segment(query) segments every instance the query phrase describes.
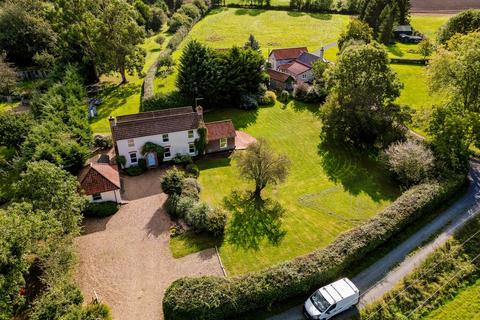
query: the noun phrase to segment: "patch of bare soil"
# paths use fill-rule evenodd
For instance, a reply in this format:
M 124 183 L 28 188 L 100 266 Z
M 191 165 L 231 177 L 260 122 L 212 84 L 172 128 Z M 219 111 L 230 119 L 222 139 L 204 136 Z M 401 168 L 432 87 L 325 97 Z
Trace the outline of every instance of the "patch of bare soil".
M 412 12 L 417 13 L 435 13 L 442 14 L 440 13 L 448 14 L 455 13 L 471 8 L 480 8 L 480 0 L 412 0 Z

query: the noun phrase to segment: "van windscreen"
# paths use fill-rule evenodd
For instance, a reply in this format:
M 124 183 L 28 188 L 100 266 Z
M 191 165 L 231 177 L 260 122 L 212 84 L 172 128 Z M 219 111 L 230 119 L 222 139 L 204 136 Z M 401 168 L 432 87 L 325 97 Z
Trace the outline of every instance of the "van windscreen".
M 311 296 L 311 300 L 314 305 L 319 311 L 323 313 L 330 305 L 328 302 L 319 291 L 317 291 Z

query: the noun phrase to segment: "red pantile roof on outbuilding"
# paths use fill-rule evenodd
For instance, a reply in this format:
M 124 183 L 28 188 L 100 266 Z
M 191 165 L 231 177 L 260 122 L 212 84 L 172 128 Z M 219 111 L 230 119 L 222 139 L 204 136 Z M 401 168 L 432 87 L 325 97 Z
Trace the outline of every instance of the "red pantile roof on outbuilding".
M 276 60 L 282 60 L 295 59 L 300 56 L 303 52 L 308 52 L 308 49 L 305 47 L 298 47 L 296 48 L 291 48 L 275 49 L 271 51 L 270 55 L 272 55 L 273 54 Z
M 232 121 L 230 120 L 223 120 L 225 121 L 220 121 L 205 123 L 205 125 L 207 129 L 207 140 L 210 141 L 217 140 L 221 138 L 231 138 L 236 136 L 235 128 Z
M 87 195 L 91 195 L 97 193 L 101 193 L 120 189 L 120 177 L 117 166 L 103 163 L 91 163 L 82 169 L 78 177 L 79 182 L 82 189 Z
M 285 82 L 290 78 L 293 80 L 294 80 L 292 76 L 286 73 L 277 71 L 272 69 L 269 69 L 268 72 L 270 78 L 277 81 L 284 83 Z

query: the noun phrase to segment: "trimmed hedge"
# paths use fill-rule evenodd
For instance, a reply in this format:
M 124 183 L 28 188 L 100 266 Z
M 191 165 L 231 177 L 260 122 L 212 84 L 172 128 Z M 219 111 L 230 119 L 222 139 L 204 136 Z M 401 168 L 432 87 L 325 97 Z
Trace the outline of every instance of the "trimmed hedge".
M 89 203 L 86 209 L 85 210 L 84 215 L 90 217 L 105 217 L 110 216 L 114 214 L 118 211 L 119 207 L 119 206 L 116 202 L 110 201 L 105 201 L 107 202 L 93 203 Z
M 228 318 L 297 296 L 308 294 L 313 290 L 340 277 L 351 265 L 356 263 L 421 216 L 438 208 L 462 189 L 466 180 L 461 178 L 442 183 L 431 182 L 416 186 L 408 190 L 386 209 L 360 226 L 340 234 L 330 245 L 311 253 L 277 265 L 260 272 L 256 272 L 233 278 L 208 277 L 186 278 L 177 279 L 166 291 L 163 301 L 163 308 L 165 319 L 207 319 L 211 320 Z

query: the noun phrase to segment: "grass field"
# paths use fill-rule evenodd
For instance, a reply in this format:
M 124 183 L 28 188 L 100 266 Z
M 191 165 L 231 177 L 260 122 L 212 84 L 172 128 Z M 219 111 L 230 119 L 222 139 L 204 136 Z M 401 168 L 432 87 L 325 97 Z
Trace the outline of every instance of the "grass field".
M 480 319 L 480 279 L 471 286 L 463 290 L 450 301 L 424 318 L 426 320 L 457 320 L 461 319 L 478 320 Z
M 144 79 L 135 75 L 128 75 L 129 84 L 119 85 L 121 79 L 118 74 L 113 74 L 115 75 L 102 77 L 101 83 L 104 87 L 104 91 L 99 95 L 103 102 L 101 106 L 97 108 L 98 116 L 91 121 L 91 127 L 94 133 L 110 133 L 108 118 L 111 116 L 115 116 L 136 113 L 140 111 L 141 87 Z M 143 71 L 145 73 L 159 55 L 162 47 L 154 41 L 156 36 L 148 37 L 142 46 L 145 50 L 147 54 Z M 167 38 L 163 46 L 168 40 L 169 36 L 164 34 Z
M 276 151 L 286 153 L 292 164 L 291 171 L 286 182 L 278 186 L 268 186 L 263 196 L 279 201 L 286 211 L 282 219 L 272 221 L 265 217 L 251 217 L 261 221 L 243 221 L 241 233 L 231 221 L 223 243 L 219 247 L 220 254 L 229 274 L 238 274 L 261 269 L 327 245 L 341 232 L 376 214 L 398 196 L 399 191 L 376 162 L 354 154 L 342 154 L 327 151 L 319 146 L 321 124 L 315 113 L 315 108 L 293 102 L 285 106 L 279 103 L 271 107 L 261 108 L 257 111 L 225 110 L 205 114 L 208 121 L 232 118 L 237 129 L 245 131 L 257 138 L 265 138 Z M 199 179 L 202 187 L 201 198 L 212 205 L 221 205 L 224 197 L 229 195 L 233 190 L 252 190 L 253 185 L 240 178 L 238 171 L 231 159 L 226 157 L 217 157 L 198 162 L 201 171 Z M 188 248 L 198 243 L 186 237 L 173 239 L 171 247 L 176 256 L 193 251 Z M 271 232 L 285 233 L 278 246 L 266 239 Z M 235 231 L 236 240 L 228 240 L 231 229 Z M 252 249 L 253 245 L 258 244 L 258 250 Z

